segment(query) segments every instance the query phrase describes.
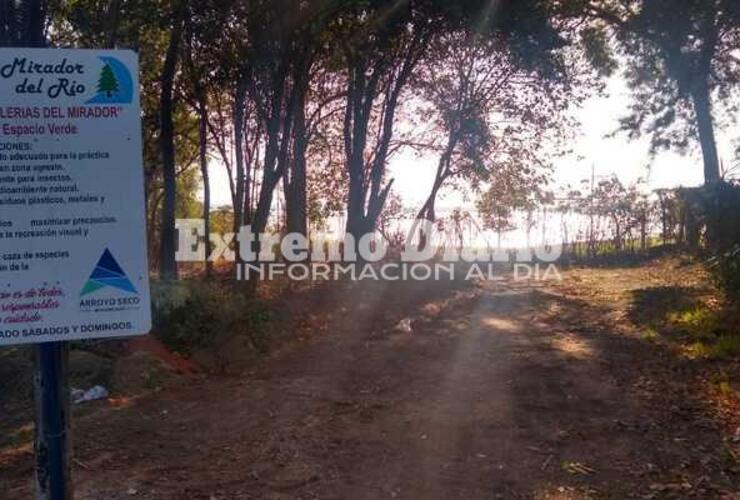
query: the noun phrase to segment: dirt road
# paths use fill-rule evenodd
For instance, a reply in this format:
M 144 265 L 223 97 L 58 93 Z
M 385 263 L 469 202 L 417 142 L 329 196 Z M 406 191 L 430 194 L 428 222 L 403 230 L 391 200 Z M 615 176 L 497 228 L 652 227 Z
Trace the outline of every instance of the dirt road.
M 78 418 L 75 430 L 77 495 L 81 499 L 307 499 L 678 498 L 737 498 L 719 425 L 693 386 L 685 383 L 681 391 L 668 390 L 667 380 L 683 369 L 680 362 L 643 340 L 623 324 L 623 312 L 615 305 L 599 304 L 567 294 L 562 287 L 508 282 L 430 291 L 424 284 L 398 295 L 394 284 L 369 286 L 342 297 L 324 335 L 283 347 L 241 375 L 188 382 L 187 386 L 150 395 L 117 409 L 102 405 L 91 414 Z M 6 453 L 0 456 L 0 470 L 7 472 L 4 499 L 27 498 L 28 452 Z M 403 317 L 413 318 L 411 335 L 392 328 Z

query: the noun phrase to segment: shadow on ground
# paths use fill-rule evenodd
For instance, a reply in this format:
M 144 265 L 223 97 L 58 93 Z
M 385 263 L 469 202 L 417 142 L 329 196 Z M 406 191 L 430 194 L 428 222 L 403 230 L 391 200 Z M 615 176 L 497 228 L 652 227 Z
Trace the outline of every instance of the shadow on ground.
M 425 498 L 717 498 L 732 494 L 737 480 L 721 430 L 687 361 L 646 340 L 616 321 L 613 308 L 569 296 L 537 284 L 508 282 L 474 286 L 458 283 L 369 283 L 338 288 L 321 296 L 325 334 L 288 345 L 237 375 L 194 381 L 190 387 L 165 392 L 112 408 L 101 405 L 100 410 L 76 421 L 78 498 L 121 500 L 132 490 L 141 499 Z M 0 466 L 8 479 L 5 498 L 26 498 L 29 454 L 0 456 Z M 403 318 L 411 320 L 413 334 L 393 328 Z

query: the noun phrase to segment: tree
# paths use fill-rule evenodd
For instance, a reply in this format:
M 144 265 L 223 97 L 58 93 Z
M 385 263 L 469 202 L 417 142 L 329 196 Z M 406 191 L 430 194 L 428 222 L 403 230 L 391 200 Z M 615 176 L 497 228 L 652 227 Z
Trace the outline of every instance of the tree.
M 516 229 L 513 219 L 515 210 L 517 207 L 517 202 L 513 197 L 505 196 L 498 196 L 493 192 L 489 191 L 484 193 L 478 202 L 477 207 L 480 215 L 484 222 L 484 227 L 495 232 L 497 236 L 497 248 L 501 249 L 502 238 L 502 234 Z
M 518 47 L 509 45 L 507 37 L 500 33 L 487 36 L 472 32 L 457 32 L 439 37 L 434 43 L 428 60 L 421 64 L 413 81 L 429 106 L 422 108 L 422 121 L 434 123 L 432 134 L 438 141 L 430 146 L 440 154 L 430 195 L 419 211 L 417 219 L 435 220 L 435 205 L 438 194 L 447 181 L 460 180 L 475 190 L 483 182 L 496 182 L 495 176 L 508 165 L 528 164 L 527 170 L 543 163 L 536 155 L 548 145 L 552 154 L 567 118 L 565 114 L 569 104 L 578 100 L 566 77 L 562 55 L 558 50 L 563 42 L 555 37 L 536 51 L 527 51 L 527 58 L 518 52 Z
M 207 277 L 211 275 L 213 264 L 210 259 L 212 245 L 210 240 L 211 228 L 211 192 L 209 166 L 209 95 L 214 92 L 216 83 L 209 69 L 214 58 L 213 48 L 218 41 L 217 29 L 219 18 L 217 11 L 209 2 L 201 2 L 191 8 L 191 14 L 185 22 L 186 42 L 183 67 L 184 93 L 189 103 L 198 117 L 198 154 L 203 190 L 203 203 L 202 216 L 204 223 L 205 242 L 204 240 L 205 272 Z
M 522 164 L 513 162 L 501 175 L 495 176 L 495 179 L 482 194 L 476 203 L 477 210 L 483 221 L 483 227 L 494 231 L 497 235 L 499 249 L 501 245 L 501 238 L 503 233 L 516 229 L 514 218 L 516 213 L 533 211 L 536 206 L 543 206 L 542 202 L 548 198 L 541 189 L 546 183 L 547 179 L 543 174 L 526 168 Z
M 305 156 L 307 147 L 305 111 L 311 75 L 324 26 L 331 14 L 331 3 L 318 1 L 302 2 L 297 9 L 292 1 L 255 1 L 242 5 L 248 44 L 243 49 L 243 54 L 250 65 L 238 68 L 243 87 L 253 106 L 255 115 L 264 136 L 260 191 L 257 196 L 252 222 L 255 232 L 260 233 L 266 228 L 272 207 L 275 189 L 287 173 L 288 190 L 299 203 L 291 205 L 291 213 L 305 213 Z M 297 230 L 305 232 L 305 217 L 297 216 Z M 244 125 L 243 117 L 236 116 L 235 127 L 238 134 Z M 241 136 L 235 141 L 238 156 L 246 138 Z
M 172 23 L 172 3 L 161 0 L 142 2 L 127 0 L 76 0 L 72 2 L 54 3 L 57 7 L 50 11 L 49 36 L 51 45 L 70 47 L 126 47 L 136 50 L 139 55 L 139 74 L 141 94 L 143 137 L 143 149 L 150 263 L 159 268 L 161 257 L 162 212 L 164 192 L 164 172 L 162 160 L 160 103 L 162 75 L 170 38 L 169 34 Z M 189 189 L 197 190 L 198 184 L 183 180 L 197 161 L 197 121 L 177 95 L 179 82 L 176 77 L 173 82 L 172 108 L 175 176 L 175 210 L 179 210 L 179 198 L 183 196 L 189 199 L 195 195 Z
M 338 58 L 347 80 L 347 96 L 343 127 L 344 150 L 349 178 L 347 210 L 347 232 L 356 236 L 374 229 L 394 182 L 386 177 L 386 167 L 389 159 L 398 149 L 393 147 L 397 114 L 405 90 L 424 58 L 438 47 L 434 41 L 454 33 L 476 33 L 484 40 L 498 35 L 506 39 L 506 45 L 524 61 L 534 59 L 562 44 L 557 31 L 549 22 L 552 9 L 550 2 L 535 0 L 498 2 L 494 10 L 490 2 L 471 0 L 456 2 L 421 0 L 400 3 L 388 0 L 375 0 L 367 2 L 352 2 L 332 27 L 333 40 L 338 48 Z
M 176 243 L 175 218 L 176 206 L 176 166 L 173 112 L 173 91 L 180 52 L 180 48 L 184 22 L 187 12 L 185 0 L 181 0 L 173 8 L 169 40 L 161 75 L 160 96 L 160 143 L 164 184 L 164 198 L 161 216 L 160 249 L 159 270 L 160 278 L 167 279 L 177 279 L 177 264 L 175 259 Z
M 347 206 L 347 232 L 358 240 L 364 234 L 373 230 L 389 195 L 393 182 L 385 178 L 386 168 L 390 153 L 390 146 L 394 133 L 395 120 L 401 94 L 421 57 L 431 34 L 429 19 L 421 18 L 417 2 L 398 3 L 385 0 L 374 0 L 369 2 L 347 2 L 347 7 L 333 23 L 332 32 L 338 51 L 337 57 L 346 81 L 347 88 L 342 131 L 345 162 L 349 179 Z
M 618 2 L 603 0 L 591 0 L 585 3 L 588 12 L 612 28 L 621 44 L 621 53 L 629 62 L 628 79 L 636 97 L 631 114 L 622 121 L 622 126 L 634 138 L 646 133 L 652 136 L 652 150 L 671 147 L 688 148 L 691 137 L 700 144 L 703 156 L 705 184 L 711 185 L 720 181 L 720 165 L 715 135 L 715 130 L 720 104 L 732 106 L 730 96 L 740 81 L 740 62 L 734 50 L 740 43 L 740 4 L 734 0 L 629 0 Z

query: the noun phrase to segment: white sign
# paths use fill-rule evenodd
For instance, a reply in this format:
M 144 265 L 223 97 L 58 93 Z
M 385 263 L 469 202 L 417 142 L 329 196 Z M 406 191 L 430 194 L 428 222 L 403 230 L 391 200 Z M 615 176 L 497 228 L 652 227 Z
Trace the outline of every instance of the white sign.
M 145 208 L 137 55 L 129 51 L 115 51 L 0 48 L 0 345 L 126 336 L 148 333 L 151 327 L 150 298 L 146 249 Z

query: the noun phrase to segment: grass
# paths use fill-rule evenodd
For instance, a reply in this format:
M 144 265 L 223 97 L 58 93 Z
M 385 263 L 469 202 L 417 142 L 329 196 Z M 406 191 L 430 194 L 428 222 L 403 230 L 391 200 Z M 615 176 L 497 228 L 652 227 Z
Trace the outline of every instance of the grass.
M 712 301 L 691 289 L 678 287 L 656 287 L 640 290 L 635 295 L 631 315 L 634 322 L 642 328 L 642 340 L 652 343 L 665 342 L 676 347 L 690 357 L 710 359 L 731 358 L 740 356 L 740 331 L 737 327 L 737 312 L 733 312 L 732 307 L 720 307 L 716 305 L 709 305 Z
M 692 308 L 679 311 L 669 312 L 667 318 L 668 323 L 675 327 L 682 333 L 692 338 L 702 340 L 710 340 L 716 337 L 717 333 L 721 331 L 722 327 L 721 320 L 717 312 L 702 304 Z
M 690 357 L 695 358 L 720 359 L 731 358 L 740 356 L 740 335 L 734 334 L 721 335 L 717 340 L 712 341 L 708 340 L 692 342 L 685 347 L 685 351 Z
M 658 341 L 660 337 L 660 334 L 656 328 L 652 326 L 648 326 L 643 333 L 642 337 L 645 341 L 653 343 Z
M 740 332 L 734 330 L 730 327 L 727 316 L 721 311 L 713 309 L 703 304 L 691 308 L 669 312 L 665 323 L 684 338 L 685 350 L 691 357 L 715 359 L 740 356 Z
M 740 356 L 740 333 L 735 332 L 720 336 L 716 343 L 710 348 L 710 357 L 722 358 Z

